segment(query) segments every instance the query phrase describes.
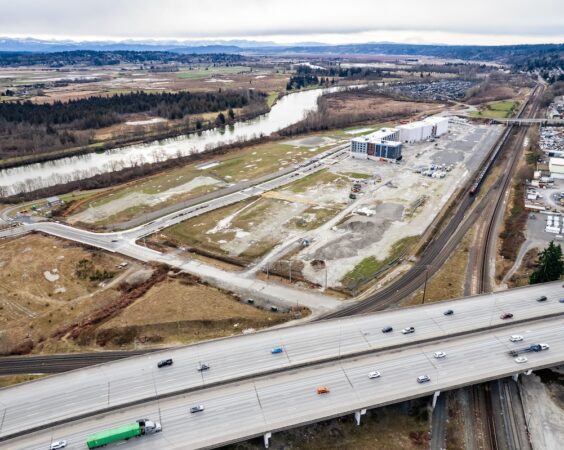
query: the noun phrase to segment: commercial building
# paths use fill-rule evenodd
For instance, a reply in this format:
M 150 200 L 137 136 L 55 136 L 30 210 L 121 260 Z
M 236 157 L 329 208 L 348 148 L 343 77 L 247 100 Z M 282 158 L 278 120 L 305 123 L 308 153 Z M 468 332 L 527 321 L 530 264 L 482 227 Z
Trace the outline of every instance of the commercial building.
M 447 132 L 449 119 L 445 117 L 433 116 L 423 120 L 401 125 L 395 128 L 383 128 L 375 132 L 365 136 L 354 138 L 351 141 L 350 153 L 352 157 L 367 159 L 378 159 L 382 158 L 398 160 L 402 159 L 402 143 L 411 143 L 439 136 Z
M 399 130 L 392 128 L 383 128 L 369 135 L 351 139 L 351 145 L 350 149 L 352 157 L 366 159 L 378 159 L 383 158 L 396 160 L 400 160 L 402 156 L 401 152 L 402 148 L 402 144 L 397 140 L 399 136 Z
M 564 179 L 564 158 L 551 157 L 549 160 L 549 170 L 552 178 L 560 179 Z
M 432 116 L 423 120 L 400 125 L 396 128 L 399 130 L 399 141 L 406 143 L 412 143 L 439 136 L 447 132 L 448 130 L 448 117 Z

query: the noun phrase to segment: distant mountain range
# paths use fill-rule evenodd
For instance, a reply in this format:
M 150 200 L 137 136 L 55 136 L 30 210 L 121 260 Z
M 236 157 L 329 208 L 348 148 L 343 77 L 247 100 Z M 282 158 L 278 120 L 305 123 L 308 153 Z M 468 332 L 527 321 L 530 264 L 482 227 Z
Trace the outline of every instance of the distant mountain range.
M 175 51 L 186 52 L 195 49 L 201 49 L 205 48 L 212 51 L 221 50 L 225 52 L 240 52 L 247 49 L 258 49 L 267 47 L 274 48 L 286 47 L 271 41 L 266 42 L 246 40 L 210 40 L 188 41 L 169 40 L 165 41 L 159 40 L 126 40 L 117 42 L 111 41 L 83 41 L 61 40 L 44 40 L 32 38 L 16 38 L 0 37 L 0 51 L 21 52 L 55 52 L 81 50 L 108 51 L 124 50 L 135 51 Z M 325 44 L 313 42 L 305 42 L 291 45 L 313 47 L 325 46 Z
M 171 52 L 179 54 L 238 54 L 250 56 L 257 55 L 321 55 L 393 55 L 426 56 L 474 61 L 494 61 L 513 62 L 532 56 L 536 58 L 549 59 L 554 66 L 560 66 L 564 53 L 564 44 L 550 44 L 495 46 L 455 45 L 424 45 L 392 43 L 388 42 L 333 45 L 314 42 L 306 42 L 288 45 L 250 40 L 212 40 L 190 41 L 125 40 L 120 42 L 104 41 L 58 41 L 27 38 L 23 39 L 0 37 L 0 52 L 24 52 L 47 53 L 74 51 L 99 51 L 103 52 L 122 51 L 144 52 L 148 51 Z

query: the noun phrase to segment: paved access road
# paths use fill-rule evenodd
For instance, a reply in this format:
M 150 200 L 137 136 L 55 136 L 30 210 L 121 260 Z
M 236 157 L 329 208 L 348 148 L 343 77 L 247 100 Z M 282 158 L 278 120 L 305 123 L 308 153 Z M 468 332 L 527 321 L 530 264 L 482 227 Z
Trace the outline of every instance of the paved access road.
M 196 391 L 212 385 L 272 372 L 287 370 L 298 365 L 309 365 L 331 358 L 335 359 L 347 355 L 383 350 L 470 331 L 503 325 L 509 325 L 512 321 L 500 320 L 500 314 L 509 311 L 515 315 L 513 321 L 528 320 L 553 314 L 564 314 L 564 304 L 558 301 L 564 294 L 561 283 L 550 283 L 464 299 L 384 312 L 377 314 L 300 325 L 218 340 L 95 366 L 0 390 L 0 438 L 36 427 L 136 401 L 151 399 L 158 395 L 177 393 L 188 389 Z M 174 366 L 157 369 L 157 361 L 166 357 L 173 357 Z M 199 362 L 209 363 L 211 369 L 205 372 L 197 372 L 196 367 Z M 401 329 L 410 326 L 416 327 L 413 334 L 402 335 Z M 271 348 L 280 346 L 285 350 L 280 354 L 271 355 Z M 539 303 L 535 300 L 539 295 L 547 295 L 548 301 Z M 381 330 L 388 325 L 394 328 L 393 332 L 384 334 Z M 453 316 L 446 316 L 442 313 L 449 308 L 454 310 Z
M 282 186 L 309 175 L 322 169 L 336 160 L 347 156 L 347 144 L 337 146 L 295 167 L 293 171 L 284 171 L 281 175 L 241 190 L 207 200 L 166 215 L 142 225 L 119 232 L 96 233 L 53 222 L 41 222 L 26 224 L 0 232 L 0 238 L 20 235 L 33 231 L 41 232 L 124 255 L 143 261 L 159 261 L 181 269 L 200 277 L 216 286 L 232 291 L 243 296 L 259 296 L 267 302 L 271 302 L 282 307 L 290 307 L 296 304 L 294 297 L 299 296 L 300 304 L 309 307 L 315 315 L 325 313 L 341 305 L 340 301 L 317 292 L 310 292 L 290 286 L 250 279 L 244 274 L 225 271 L 179 255 L 164 254 L 137 244 L 139 239 L 201 214 L 236 203 Z
M 51 439 L 67 439 L 70 449 L 84 449 L 87 434 L 144 417 L 160 420 L 163 426 L 163 433 L 119 443 L 107 448 L 134 449 L 188 449 L 212 447 L 243 439 L 353 412 L 361 409 L 379 406 L 513 374 L 536 368 L 548 367 L 564 363 L 564 337 L 561 318 L 534 322 L 488 332 L 419 345 L 400 351 L 391 351 L 343 360 L 338 363 L 324 364 L 305 369 L 202 390 L 190 395 L 181 395 L 68 424 L 4 442 L 10 449 L 33 449 L 48 448 Z M 548 343 L 551 349 L 537 353 L 527 353 L 527 363 L 519 364 L 507 354 L 509 350 L 540 342 Z M 524 335 L 524 342 L 511 344 L 508 337 L 513 334 Z M 189 414 L 189 406 L 204 404 L 204 412 Z M 329 394 L 317 395 L 316 388 L 320 386 L 327 386 L 330 390 Z M 415 379 L 421 375 L 429 375 L 431 382 L 420 384 Z M 380 370 L 381 378 L 369 379 L 367 375 L 372 370 Z M 440 350 L 447 354 L 442 360 L 434 358 L 433 353 Z

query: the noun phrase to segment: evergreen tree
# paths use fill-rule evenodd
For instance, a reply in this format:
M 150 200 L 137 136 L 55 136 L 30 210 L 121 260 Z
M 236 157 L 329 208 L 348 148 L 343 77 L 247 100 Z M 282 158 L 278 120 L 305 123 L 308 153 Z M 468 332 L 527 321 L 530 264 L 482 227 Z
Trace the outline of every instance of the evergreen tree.
M 220 112 L 217 117 L 215 121 L 216 125 L 219 126 L 225 125 L 226 121 L 225 116 L 224 114 Z
M 548 246 L 539 254 L 538 267 L 530 276 L 530 284 L 534 284 L 558 280 L 564 272 L 564 263 L 562 259 L 562 250 L 560 244 L 556 245 L 552 240 Z

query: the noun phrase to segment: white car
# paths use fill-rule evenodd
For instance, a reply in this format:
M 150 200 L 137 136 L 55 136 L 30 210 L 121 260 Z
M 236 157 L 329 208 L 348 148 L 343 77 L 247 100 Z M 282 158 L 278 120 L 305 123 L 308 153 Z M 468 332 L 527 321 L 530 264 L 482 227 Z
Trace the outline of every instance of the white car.
M 67 441 L 63 440 L 59 440 L 52 443 L 50 447 L 50 450 L 55 450 L 65 448 L 67 444 Z
M 540 343 L 539 345 L 541 346 L 541 350 L 548 350 L 550 348 L 548 344 L 544 343 Z
M 417 382 L 419 383 L 423 383 L 428 382 L 430 381 L 430 377 L 427 375 L 422 375 L 417 378 Z
M 528 361 L 528 359 L 524 356 L 520 356 L 516 358 L 515 357 L 515 362 L 520 363 L 524 363 Z
M 435 351 L 433 356 L 438 359 L 447 357 L 446 356 L 446 353 L 442 351 L 437 351 L 436 353 Z
M 510 337 L 510 341 L 513 342 L 519 342 L 523 341 L 523 336 L 519 335 L 513 335 Z
M 415 329 L 414 327 L 409 327 L 402 329 L 402 333 L 405 334 L 409 334 L 414 333 Z
M 368 378 L 371 379 L 379 378 L 381 375 L 379 371 L 373 371 L 368 374 Z

